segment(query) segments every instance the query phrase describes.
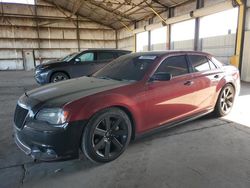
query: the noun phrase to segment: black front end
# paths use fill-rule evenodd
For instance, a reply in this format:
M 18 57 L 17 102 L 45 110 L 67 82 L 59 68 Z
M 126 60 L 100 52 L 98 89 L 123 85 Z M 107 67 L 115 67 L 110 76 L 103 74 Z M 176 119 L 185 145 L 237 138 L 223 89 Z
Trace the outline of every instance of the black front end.
M 41 66 L 37 66 L 35 70 L 35 74 L 34 76 L 37 83 L 43 85 L 43 84 L 50 83 L 50 79 L 51 73 L 53 71 L 46 69 L 42 69 Z
M 15 112 L 14 121 L 14 138 L 17 145 L 20 149 L 28 155 L 30 155 L 35 159 L 43 161 L 65 160 L 68 159 L 77 158 L 79 154 L 79 148 L 81 140 L 81 137 L 85 123 L 85 121 L 81 121 L 66 123 L 59 127 L 52 126 L 48 123 L 35 120 L 34 115 L 34 111 L 30 107 L 25 105 L 18 102 Z

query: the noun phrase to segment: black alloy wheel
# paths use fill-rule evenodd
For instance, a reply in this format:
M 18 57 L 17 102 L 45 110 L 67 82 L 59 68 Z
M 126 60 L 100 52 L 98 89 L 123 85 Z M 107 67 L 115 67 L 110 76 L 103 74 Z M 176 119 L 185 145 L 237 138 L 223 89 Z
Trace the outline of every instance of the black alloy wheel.
M 120 156 L 123 153 L 130 141 L 131 135 L 131 123 L 129 118 L 126 113 L 118 108 L 110 108 L 102 111 L 93 116 L 87 125 L 83 138 L 82 143 L 82 148 L 86 156 L 91 160 L 97 162 L 108 162 L 113 160 Z

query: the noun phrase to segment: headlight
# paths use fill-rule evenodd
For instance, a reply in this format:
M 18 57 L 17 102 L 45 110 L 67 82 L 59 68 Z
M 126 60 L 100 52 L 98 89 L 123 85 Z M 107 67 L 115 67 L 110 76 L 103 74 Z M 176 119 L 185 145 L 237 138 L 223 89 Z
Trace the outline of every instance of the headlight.
M 35 74 L 37 74 L 41 72 L 41 70 L 39 69 L 35 69 Z
M 42 70 L 46 69 L 50 66 L 46 65 L 48 66 L 44 65 L 46 66 L 42 66 L 41 69 Z
M 37 120 L 44 121 L 48 122 L 48 123 L 57 125 L 60 124 L 64 124 L 66 121 L 69 113 L 60 108 L 44 108 L 37 113 L 35 117 Z
M 40 66 L 36 67 L 35 72 L 37 72 L 38 73 L 43 71 L 49 67 L 48 65 L 42 65 L 44 66 Z

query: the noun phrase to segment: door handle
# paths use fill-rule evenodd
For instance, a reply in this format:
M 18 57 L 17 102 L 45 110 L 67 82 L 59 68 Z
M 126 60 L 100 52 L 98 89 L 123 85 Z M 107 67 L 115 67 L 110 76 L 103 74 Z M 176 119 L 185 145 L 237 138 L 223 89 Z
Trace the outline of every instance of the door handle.
M 188 80 L 190 81 L 186 81 L 184 84 L 184 85 L 189 86 L 193 84 L 195 82 Z
M 219 78 L 219 75 L 215 75 L 214 78 Z

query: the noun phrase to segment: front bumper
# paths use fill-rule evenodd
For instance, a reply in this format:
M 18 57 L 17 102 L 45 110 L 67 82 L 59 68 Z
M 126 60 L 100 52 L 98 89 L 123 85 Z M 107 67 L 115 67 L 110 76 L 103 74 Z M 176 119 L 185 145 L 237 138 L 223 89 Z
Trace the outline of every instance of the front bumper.
M 34 77 L 37 83 L 40 84 L 44 84 L 49 83 L 49 81 L 50 73 L 48 72 L 40 72 L 36 70 L 35 73 Z
M 14 126 L 14 138 L 17 145 L 26 155 L 30 155 L 32 158 L 43 161 L 48 161 L 63 160 L 77 158 L 79 154 L 79 148 L 81 141 L 81 137 L 86 121 L 78 121 L 76 122 L 68 123 L 65 128 L 57 128 L 42 122 L 43 123 L 33 122 L 25 123 L 25 125 L 20 129 Z

